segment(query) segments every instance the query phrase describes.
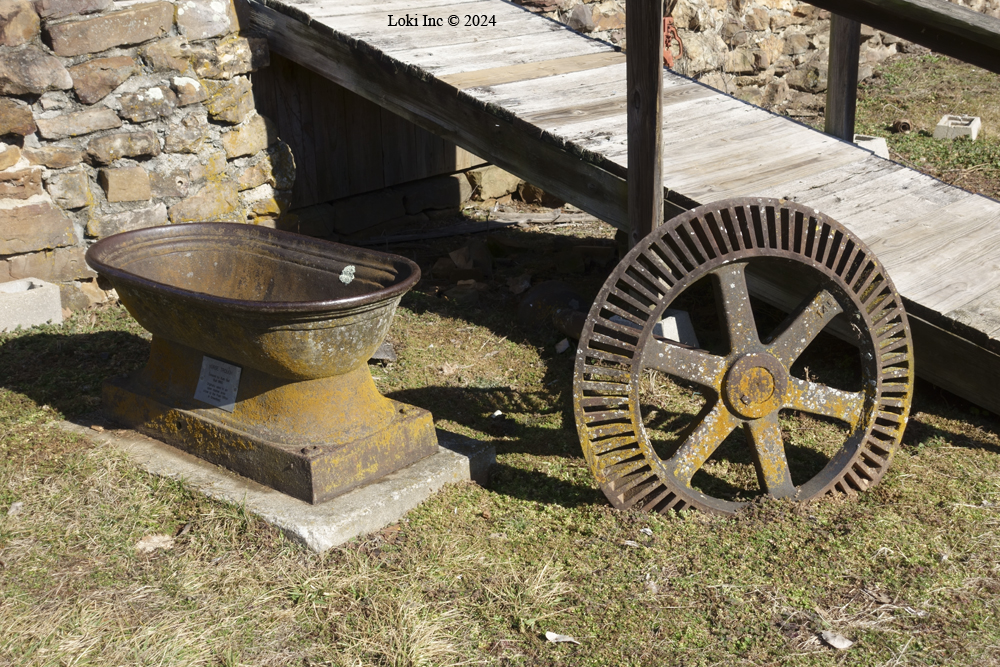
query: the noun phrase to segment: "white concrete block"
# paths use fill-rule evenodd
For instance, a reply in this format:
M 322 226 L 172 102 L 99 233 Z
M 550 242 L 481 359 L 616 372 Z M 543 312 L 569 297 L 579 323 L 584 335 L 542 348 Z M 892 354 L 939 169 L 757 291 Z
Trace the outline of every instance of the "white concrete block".
M 55 285 L 35 278 L 27 278 L 19 280 L 0 283 L 0 331 L 9 331 L 18 327 L 27 328 L 45 323 L 62 324 L 62 310 L 59 287 Z
M 934 139 L 947 140 L 967 136 L 974 142 L 982 125 L 980 117 L 964 115 L 946 115 L 938 122 L 933 135 Z
M 664 311 L 663 319 L 653 326 L 653 335 L 696 348 L 700 348 L 689 314 L 682 310 L 669 308 Z M 634 328 L 642 328 L 633 323 L 616 315 L 609 318 L 613 322 Z
M 858 134 L 854 134 L 854 143 L 860 147 L 864 148 L 871 151 L 876 155 L 885 159 L 890 159 L 887 143 L 884 138 Z

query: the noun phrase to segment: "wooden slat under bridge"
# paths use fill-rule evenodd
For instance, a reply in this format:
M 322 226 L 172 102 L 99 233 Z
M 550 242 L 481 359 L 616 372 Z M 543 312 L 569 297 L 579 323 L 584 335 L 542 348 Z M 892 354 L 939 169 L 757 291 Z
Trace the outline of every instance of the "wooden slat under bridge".
M 249 0 L 252 28 L 267 35 L 271 49 L 426 129 L 559 196 L 620 229 L 628 229 L 626 176 L 626 57 L 609 44 L 588 37 L 503 0 L 480 0 L 462 3 L 431 0 Z M 1000 202 L 953 187 L 840 140 L 735 99 L 668 71 L 663 71 L 663 179 L 669 211 L 736 196 L 778 197 L 809 205 L 844 224 L 866 242 L 886 266 L 908 308 L 914 338 L 917 374 L 996 413 L 1000 408 L 1000 312 Z M 783 306 L 781 289 L 759 285 L 761 297 Z M 495 17 L 488 25 L 465 26 L 467 16 Z M 389 27 L 389 14 L 395 23 L 409 14 L 419 25 Z M 444 20 L 442 26 L 425 25 L 425 17 Z M 459 26 L 448 26 L 450 16 L 458 16 Z

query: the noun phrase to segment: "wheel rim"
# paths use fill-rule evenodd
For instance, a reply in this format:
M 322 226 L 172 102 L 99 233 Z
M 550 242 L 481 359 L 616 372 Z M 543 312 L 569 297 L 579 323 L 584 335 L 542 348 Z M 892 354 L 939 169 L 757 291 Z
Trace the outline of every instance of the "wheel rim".
M 692 479 L 730 433 L 741 428 L 747 441 L 761 491 L 775 497 L 805 501 L 831 493 L 853 494 L 875 486 L 885 473 L 905 427 L 912 395 L 913 373 L 912 344 L 902 301 L 881 264 L 857 237 L 834 221 L 810 209 L 783 200 L 728 200 L 694 209 L 665 223 L 642 241 L 625 257 L 604 285 L 589 314 L 578 348 L 574 380 L 574 406 L 579 435 L 590 469 L 613 506 L 661 511 L 696 508 L 728 515 L 747 504 L 708 495 L 692 486 Z M 640 379 L 648 368 L 707 389 L 708 402 L 699 419 L 671 456 L 661 459 L 650 440 L 641 410 Z M 818 280 L 819 287 L 799 304 L 773 338 L 760 340 L 746 282 L 746 268 L 765 259 L 797 264 Z M 714 283 L 721 323 L 729 342 L 727 355 L 713 354 L 656 339 L 652 328 L 681 293 L 706 276 Z M 856 334 L 863 389 L 852 393 L 793 376 L 789 370 L 810 343 L 842 312 Z M 785 409 L 838 420 L 848 427 L 848 435 L 821 471 L 796 487 L 793 483 L 777 414 Z

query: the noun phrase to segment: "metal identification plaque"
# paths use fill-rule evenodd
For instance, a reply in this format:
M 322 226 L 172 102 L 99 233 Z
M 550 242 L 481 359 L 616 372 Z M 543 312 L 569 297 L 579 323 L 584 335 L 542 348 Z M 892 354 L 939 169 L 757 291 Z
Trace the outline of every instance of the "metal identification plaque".
M 241 371 L 241 367 L 205 356 L 203 360 L 197 387 L 194 395 L 195 399 L 230 412 L 234 411 Z

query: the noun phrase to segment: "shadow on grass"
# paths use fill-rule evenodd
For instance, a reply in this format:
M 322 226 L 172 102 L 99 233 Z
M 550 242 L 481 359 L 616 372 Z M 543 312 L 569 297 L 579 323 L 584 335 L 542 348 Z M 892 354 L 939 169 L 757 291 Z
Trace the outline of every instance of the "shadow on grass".
M 11 338 L 0 344 L 0 386 L 27 396 L 40 405 L 48 405 L 69 418 L 94 410 L 99 404 L 102 383 L 105 379 L 131 372 L 144 364 L 149 354 L 149 342 L 135 334 L 118 331 L 104 331 L 68 334 L 44 331 Z

